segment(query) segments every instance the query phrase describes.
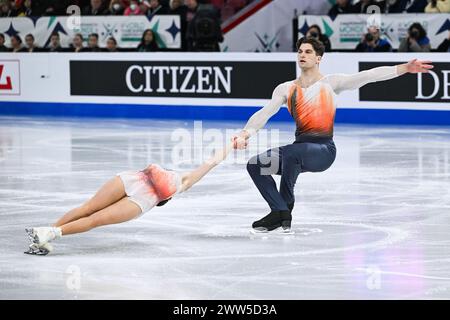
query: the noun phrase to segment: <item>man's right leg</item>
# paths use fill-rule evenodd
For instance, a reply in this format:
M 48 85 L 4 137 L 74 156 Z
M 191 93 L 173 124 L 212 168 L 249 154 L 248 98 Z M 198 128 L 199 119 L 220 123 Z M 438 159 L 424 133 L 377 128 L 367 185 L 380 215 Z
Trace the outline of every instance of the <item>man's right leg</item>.
M 272 211 L 277 211 L 288 210 L 286 203 L 278 191 L 275 181 L 271 175 L 276 174 L 281 174 L 283 147 L 268 150 L 263 153 L 253 157 L 247 162 L 247 170 L 251 177 L 256 187 L 257 187 L 261 194 L 268 204 Z
M 271 209 L 271 212 L 260 220 L 253 222 L 252 227 L 257 231 L 264 232 L 273 230 L 282 226 L 282 216 L 289 212 L 286 203 L 278 191 L 275 181 L 271 175 L 274 174 L 281 174 L 282 166 L 283 147 L 272 149 L 250 159 L 247 165 L 247 169 L 253 181 L 263 197 L 269 205 Z

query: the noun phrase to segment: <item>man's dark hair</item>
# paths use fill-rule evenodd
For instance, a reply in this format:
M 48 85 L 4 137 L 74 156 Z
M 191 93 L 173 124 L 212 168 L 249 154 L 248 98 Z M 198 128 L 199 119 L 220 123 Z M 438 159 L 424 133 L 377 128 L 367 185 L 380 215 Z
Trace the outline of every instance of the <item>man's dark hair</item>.
M 98 41 L 99 35 L 96 33 L 92 33 L 88 35 L 90 36 L 88 37 L 95 37 Z
M 59 38 L 59 33 L 57 32 L 55 32 L 51 34 L 51 37 L 55 36 Z
M 5 37 L 3 33 L 0 33 L 0 39 L 1 37 L 4 41 L 5 39 Z
M 18 44 L 22 44 L 22 40 L 20 36 L 18 35 L 13 35 L 10 37 L 15 39 L 20 43 Z
M 31 34 L 27 34 L 25 38 L 30 37 L 34 40 L 33 41 L 35 40 L 34 36 L 30 33 Z
M 302 37 L 302 38 L 298 40 L 296 45 L 297 51 L 298 51 L 301 45 L 306 43 L 311 45 L 318 56 L 323 56 L 324 54 L 325 48 L 322 42 L 314 38 L 308 37 L 310 38 L 304 37 Z

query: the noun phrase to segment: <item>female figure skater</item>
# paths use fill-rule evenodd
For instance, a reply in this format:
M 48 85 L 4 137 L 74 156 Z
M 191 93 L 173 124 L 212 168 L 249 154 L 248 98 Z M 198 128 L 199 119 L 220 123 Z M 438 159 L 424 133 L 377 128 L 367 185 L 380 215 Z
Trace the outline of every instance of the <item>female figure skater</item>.
M 295 141 L 291 144 L 269 150 L 250 159 L 247 165 L 247 170 L 257 188 L 271 209 L 270 213 L 261 219 L 253 223 L 252 228 L 257 232 L 266 232 L 278 229 L 284 233 L 291 233 L 290 229 L 294 204 L 294 188 L 297 178 L 301 172 L 319 172 L 327 170 L 335 160 L 336 154 L 336 148 L 333 139 L 333 130 L 336 107 L 336 95 L 343 91 L 356 89 L 372 82 L 389 80 L 407 73 L 427 72 L 433 67 L 429 61 L 420 61 L 415 59 L 407 63 L 391 66 L 379 67 L 353 74 L 339 74 L 323 75 L 318 68 L 324 52 L 324 45 L 314 38 L 302 38 L 297 42 L 298 56 L 298 61 L 301 71 L 300 78 L 282 83 L 275 88 L 270 102 L 250 118 L 242 131 L 233 137 L 238 149 L 244 149 L 247 144 L 247 140 L 266 124 L 269 118 L 278 112 L 283 104 L 287 104 L 288 110 L 296 123 Z M 281 175 L 280 188 L 279 192 L 273 178 L 273 174 Z
M 46 255 L 53 250 L 52 246 L 49 242 L 67 235 L 85 232 L 101 226 L 125 222 L 138 217 L 156 206 L 162 206 L 174 196 L 189 189 L 213 168 L 226 158 L 228 154 L 233 148 L 233 144 L 229 144 L 222 150 L 216 151 L 214 155 L 193 171 L 182 174 L 178 172 L 165 170 L 156 164 L 152 164 L 140 171 L 128 171 L 122 172 L 104 184 L 91 199 L 80 206 L 69 211 L 63 216 L 51 227 L 41 227 L 25 229 L 32 242 L 26 254 Z

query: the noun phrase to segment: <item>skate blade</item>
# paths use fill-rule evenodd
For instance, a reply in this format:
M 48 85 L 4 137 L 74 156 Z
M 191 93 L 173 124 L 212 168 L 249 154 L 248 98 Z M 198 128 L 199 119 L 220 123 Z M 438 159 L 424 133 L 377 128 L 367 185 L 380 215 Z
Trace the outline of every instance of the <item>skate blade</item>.
M 47 255 L 50 251 L 45 248 L 34 247 L 30 246 L 30 247 L 27 251 L 23 252 L 26 254 L 35 255 Z
M 261 227 L 259 228 L 252 228 L 250 231 L 250 233 L 255 234 L 272 234 L 291 235 L 296 233 L 289 228 L 287 228 L 285 229 L 281 227 L 279 227 L 275 229 L 270 231 L 266 228 Z

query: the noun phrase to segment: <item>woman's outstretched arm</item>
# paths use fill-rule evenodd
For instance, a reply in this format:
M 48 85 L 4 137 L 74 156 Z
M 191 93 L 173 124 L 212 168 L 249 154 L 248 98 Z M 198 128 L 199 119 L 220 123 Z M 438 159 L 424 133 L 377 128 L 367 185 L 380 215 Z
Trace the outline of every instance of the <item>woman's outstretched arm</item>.
M 200 166 L 194 170 L 183 175 L 182 180 L 182 193 L 190 188 L 196 183 L 212 169 L 224 160 L 233 148 L 233 143 L 229 143 L 226 147 L 222 149 L 216 150 L 213 156 L 207 160 Z

